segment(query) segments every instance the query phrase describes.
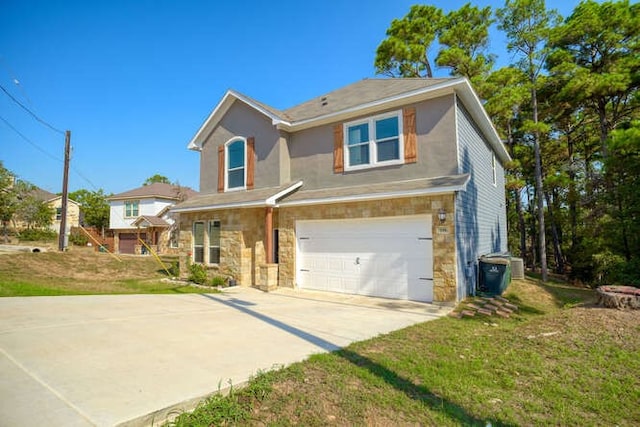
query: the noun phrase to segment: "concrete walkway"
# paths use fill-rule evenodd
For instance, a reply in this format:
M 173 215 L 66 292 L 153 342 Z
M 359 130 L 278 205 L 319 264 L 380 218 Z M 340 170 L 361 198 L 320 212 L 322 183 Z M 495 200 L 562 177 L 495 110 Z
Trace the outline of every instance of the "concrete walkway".
M 284 290 L 268 294 L 249 288 L 232 288 L 221 294 L 154 295 L 0 298 L 0 425 L 4 427 L 33 425 L 76 426 L 155 425 L 164 421 L 169 413 L 193 408 L 199 400 L 217 390 L 241 384 L 258 371 L 302 360 L 314 353 L 334 350 L 351 343 L 445 315 L 450 309 L 426 304 L 342 295 Z

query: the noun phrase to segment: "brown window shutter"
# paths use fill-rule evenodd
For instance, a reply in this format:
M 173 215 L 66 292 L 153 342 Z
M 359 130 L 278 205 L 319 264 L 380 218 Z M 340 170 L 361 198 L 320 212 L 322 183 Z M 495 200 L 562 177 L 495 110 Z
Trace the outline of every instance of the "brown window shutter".
M 417 162 L 417 146 L 416 123 L 416 112 L 415 107 L 407 107 L 403 109 L 403 123 L 404 145 L 404 149 L 405 163 L 413 163 Z
M 343 143 L 344 145 L 343 136 L 343 124 L 335 124 L 334 127 L 334 156 L 333 161 L 334 173 L 342 173 L 344 170 L 344 164 Z
M 255 137 L 248 137 L 246 145 L 247 162 L 246 169 L 246 188 L 250 190 L 254 188 L 255 164 Z
M 225 146 L 219 146 L 218 149 L 218 192 L 224 192 L 225 184 L 224 185 L 225 171 Z

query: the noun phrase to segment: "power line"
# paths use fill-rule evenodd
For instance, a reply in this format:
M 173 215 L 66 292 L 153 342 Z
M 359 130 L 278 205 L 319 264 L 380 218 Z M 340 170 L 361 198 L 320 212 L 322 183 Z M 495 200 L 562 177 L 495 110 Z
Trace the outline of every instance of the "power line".
M 1 120 L 12 130 L 23 139 L 35 148 L 49 157 L 58 162 L 63 163 L 63 160 L 48 152 L 23 134 L 7 121 L 4 117 L 0 116 L 0 120 Z M 96 191 L 100 190 L 95 184 L 80 171 L 75 167 L 71 165 L 71 170 L 79 177 L 87 183 Z
M 14 97 L 0 84 L 0 89 L 12 100 L 21 107 L 28 113 L 36 120 L 47 127 L 56 132 L 62 135 L 65 135 L 65 132 L 56 128 L 39 117 L 27 107 Z
M 31 140 L 19 131 L 4 118 L 5 117 L 0 116 L 0 120 L 1 120 L 11 129 L 17 134 L 24 140 L 30 144 L 35 148 L 51 158 L 61 163 L 63 163 L 62 159 L 59 158 L 48 152 L 37 144 Z
M 74 173 L 78 175 L 78 176 L 89 184 L 94 190 L 94 191 L 98 191 L 99 189 L 95 184 L 84 175 L 76 168 L 72 166 L 71 168 Z

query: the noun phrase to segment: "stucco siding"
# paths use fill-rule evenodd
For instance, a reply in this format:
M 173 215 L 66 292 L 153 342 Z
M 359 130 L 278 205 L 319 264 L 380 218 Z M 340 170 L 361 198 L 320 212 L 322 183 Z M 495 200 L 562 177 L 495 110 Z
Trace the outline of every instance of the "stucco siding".
M 302 179 L 306 189 L 314 189 L 356 185 L 451 175 L 456 173 L 455 117 L 454 96 L 450 95 L 415 104 L 418 161 L 414 163 L 372 168 L 335 174 L 333 170 L 333 149 L 334 145 L 333 124 L 304 130 L 290 136 L 289 149 L 291 161 L 291 176 L 293 180 Z M 363 116 L 348 121 L 369 117 Z
M 458 155 L 459 173 L 470 173 L 470 180 L 465 191 L 459 192 L 456 198 L 456 235 L 458 254 L 458 277 L 463 278 L 459 282 L 458 299 L 464 298 L 475 287 L 477 279 L 477 261 L 479 256 L 496 252 L 503 252 L 507 250 L 507 242 L 504 169 L 496 156 L 495 165 L 496 180 L 495 185 L 492 164 L 493 152 L 486 140 L 473 122 L 469 114 L 458 99 L 456 112 L 458 139 Z
M 218 184 L 218 147 L 223 145 L 233 137 L 254 137 L 256 158 L 255 169 L 255 188 L 276 186 L 280 184 L 280 133 L 273 125 L 270 119 L 240 101 L 235 101 L 225 116 L 207 138 L 202 147 L 200 166 L 200 193 L 216 193 Z

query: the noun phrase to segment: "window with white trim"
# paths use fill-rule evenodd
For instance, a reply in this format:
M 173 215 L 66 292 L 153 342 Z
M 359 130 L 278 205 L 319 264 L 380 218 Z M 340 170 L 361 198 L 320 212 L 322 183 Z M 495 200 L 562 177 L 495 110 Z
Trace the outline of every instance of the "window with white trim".
M 225 158 L 226 178 L 225 182 L 226 186 L 225 190 L 241 189 L 245 188 L 246 182 L 246 140 L 243 138 L 235 138 L 225 144 Z
M 59 221 L 62 219 L 62 208 L 56 208 L 56 220 Z
M 400 110 L 390 113 L 376 116 L 344 124 L 344 144 L 345 170 L 359 169 L 403 163 L 404 153 L 404 145 L 402 129 L 402 115 Z
M 215 220 L 211 220 L 209 223 L 208 233 L 209 245 L 209 255 L 208 264 L 220 264 L 220 221 Z
M 125 218 L 127 218 L 138 217 L 139 213 L 139 201 L 125 201 Z
M 193 223 L 193 263 L 204 263 L 204 234 L 205 230 L 203 221 L 198 221 Z

